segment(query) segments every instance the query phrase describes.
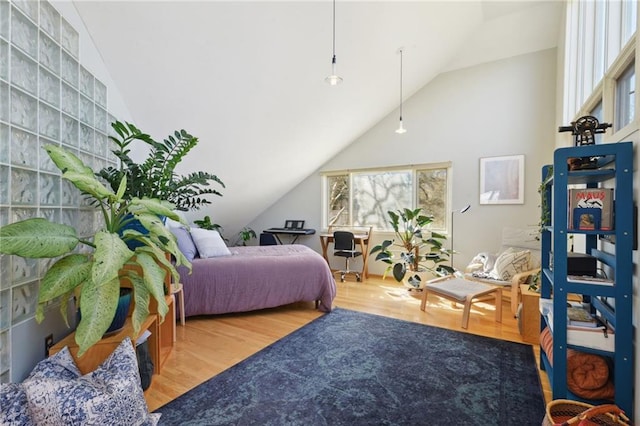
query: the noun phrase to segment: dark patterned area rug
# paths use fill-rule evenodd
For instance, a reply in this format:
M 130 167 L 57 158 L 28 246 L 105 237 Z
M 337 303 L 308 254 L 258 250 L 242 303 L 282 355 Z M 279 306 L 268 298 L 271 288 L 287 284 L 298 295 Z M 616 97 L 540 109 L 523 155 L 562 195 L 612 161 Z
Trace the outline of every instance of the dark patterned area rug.
M 160 425 L 500 425 L 540 425 L 544 416 L 545 406 L 531 346 L 462 333 L 350 310 L 336 309 L 218 375 L 157 410 L 162 413 Z

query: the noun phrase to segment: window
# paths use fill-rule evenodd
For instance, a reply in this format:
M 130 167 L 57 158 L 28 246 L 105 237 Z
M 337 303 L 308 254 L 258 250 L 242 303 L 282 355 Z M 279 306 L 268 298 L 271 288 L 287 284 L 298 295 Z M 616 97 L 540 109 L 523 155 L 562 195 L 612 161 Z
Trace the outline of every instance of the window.
M 422 208 L 423 212 L 433 216 L 432 229 L 446 231 L 449 193 L 449 163 L 441 164 L 400 167 L 400 168 L 327 173 L 323 176 L 324 194 L 323 204 L 326 208 L 324 215 L 324 226 L 335 225 L 371 226 L 378 230 L 389 230 L 387 211 L 405 208 Z
M 621 54 L 636 34 L 637 26 L 637 0 L 623 0 L 621 1 L 571 1 L 567 2 L 565 48 L 564 92 L 563 121 L 567 123 L 581 115 L 580 110 L 604 77 L 613 69 Z
M 615 127 L 616 131 L 621 129 L 633 120 L 635 112 L 635 67 L 633 61 L 616 81 L 616 92 Z

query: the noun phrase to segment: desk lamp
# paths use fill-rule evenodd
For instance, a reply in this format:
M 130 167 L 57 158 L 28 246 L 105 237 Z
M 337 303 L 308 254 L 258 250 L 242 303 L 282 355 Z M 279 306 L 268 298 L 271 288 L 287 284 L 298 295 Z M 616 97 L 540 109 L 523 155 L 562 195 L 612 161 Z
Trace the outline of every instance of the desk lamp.
M 453 260 L 454 254 L 454 214 L 457 213 L 461 213 L 461 214 L 466 212 L 470 209 L 471 205 L 467 205 L 461 209 L 452 210 L 451 213 L 451 229 L 450 236 L 451 240 L 450 249 L 451 252 L 450 257 L 450 262 L 451 268 L 454 268 L 454 264 Z

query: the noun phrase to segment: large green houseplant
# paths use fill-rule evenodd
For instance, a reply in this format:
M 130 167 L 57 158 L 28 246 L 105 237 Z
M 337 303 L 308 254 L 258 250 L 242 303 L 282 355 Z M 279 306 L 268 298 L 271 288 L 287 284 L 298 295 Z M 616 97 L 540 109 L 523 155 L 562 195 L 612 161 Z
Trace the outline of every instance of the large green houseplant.
M 159 216 L 165 216 L 180 221 L 171 204 L 157 199 L 134 197 L 130 199 L 122 198 L 128 181 L 124 175 L 115 192 L 108 188 L 99 181 L 92 170 L 73 154 L 59 146 L 45 145 L 45 149 L 57 167 L 63 172 L 62 177 L 70 182 L 91 200 L 102 213 L 103 225 L 91 238 L 81 239 L 73 227 L 39 218 L 32 218 L 0 227 L 0 252 L 27 258 L 58 258 L 46 272 L 40 283 L 36 319 L 41 323 L 44 315 L 43 307 L 50 301 L 62 296 L 61 310 L 66 321 L 67 303 L 73 294 L 77 297 L 82 315 L 77 327 L 75 338 L 78 345 L 80 355 L 101 339 L 113 319 L 120 292 L 121 280 L 128 280 L 134 290 L 135 307 L 132 316 L 133 327 L 138 330 L 149 313 L 149 304 L 151 297 L 157 300 L 159 313 L 163 318 L 168 310 L 165 300 L 164 280 L 167 270 L 177 280 L 179 275 L 165 253 L 170 253 L 175 257 L 177 265 L 191 266 L 177 246 L 175 238 L 163 224 Z M 139 220 L 149 232 L 145 234 L 125 227 L 134 218 Z M 125 243 L 136 239 L 140 244 L 133 252 Z M 91 247 L 88 254 L 77 250 L 81 244 Z
M 221 196 L 221 192 L 209 186 L 215 183 L 224 188 L 224 184 L 216 175 L 203 171 L 192 172 L 185 176 L 178 176 L 175 171 L 177 166 L 184 158 L 198 143 L 198 138 L 193 136 L 184 130 L 176 131 L 161 142 L 157 142 L 149 135 L 141 131 L 134 124 L 116 121 L 111 125 L 117 135 L 109 138 L 118 146 L 113 152 L 121 161 L 119 167 L 106 167 L 99 171 L 98 175 L 103 178 L 111 185 L 112 189 L 116 191 L 123 177 L 127 177 L 127 183 L 123 195 L 125 199 L 148 197 L 169 201 L 179 210 L 195 210 L 212 202 L 203 196 L 212 195 Z M 136 140 L 148 145 L 149 151 L 147 158 L 141 163 L 137 163 L 130 157 L 131 145 Z
M 444 263 L 448 261 L 450 251 L 443 248 L 443 244 L 446 239 L 445 235 L 428 230 L 428 225 L 432 223 L 432 217 L 422 214 L 420 207 L 413 210 L 407 208 L 400 210 L 387 212 L 390 219 L 389 223 L 394 231 L 396 239 L 392 240 L 385 240 L 371 249 L 370 254 L 377 254 L 375 260 L 389 264 L 384 273 L 384 278 L 390 271 L 398 282 L 402 281 L 409 272 L 407 283 L 411 288 L 421 288 L 423 284 L 420 273 L 427 273 L 438 276 L 448 275 L 454 273 L 454 269 Z

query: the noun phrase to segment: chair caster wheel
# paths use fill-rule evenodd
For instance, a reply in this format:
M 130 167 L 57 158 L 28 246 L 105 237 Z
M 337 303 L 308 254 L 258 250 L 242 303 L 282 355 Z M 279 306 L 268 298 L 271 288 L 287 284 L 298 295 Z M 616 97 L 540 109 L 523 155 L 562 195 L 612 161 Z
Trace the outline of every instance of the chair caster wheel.
M 356 275 L 356 278 L 357 282 L 361 282 L 362 280 L 361 281 L 361 277 L 360 275 Z

